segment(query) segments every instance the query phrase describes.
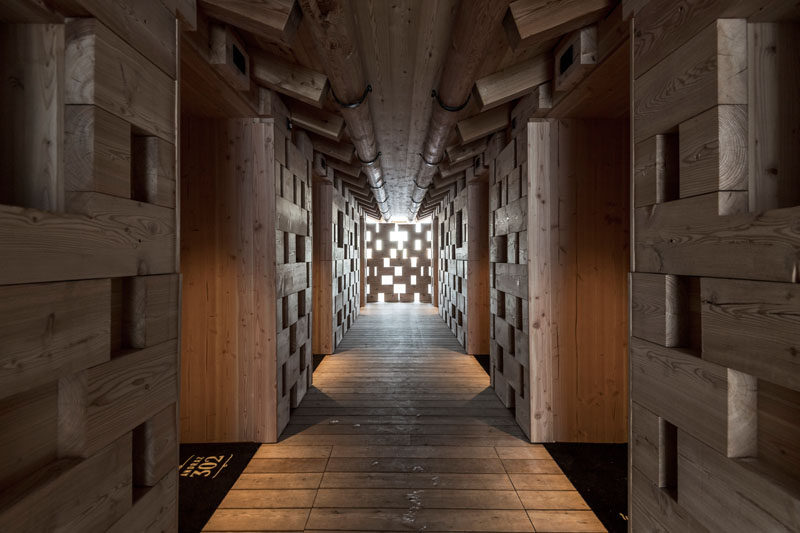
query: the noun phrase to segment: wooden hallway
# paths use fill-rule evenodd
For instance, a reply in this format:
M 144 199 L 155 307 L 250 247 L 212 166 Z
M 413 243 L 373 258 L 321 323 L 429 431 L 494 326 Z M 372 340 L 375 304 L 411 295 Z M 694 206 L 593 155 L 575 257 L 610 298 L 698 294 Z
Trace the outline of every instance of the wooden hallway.
M 430 304 L 368 304 L 333 356 L 326 356 L 314 373 L 314 384 L 293 414 L 279 443 L 263 445 L 206 526 L 205 531 L 538 531 L 606 531 L 542 445 L 529 444 L 508 409 L 504 407 L 490 387 L 489 377 L 474 358 L 466 354 Z

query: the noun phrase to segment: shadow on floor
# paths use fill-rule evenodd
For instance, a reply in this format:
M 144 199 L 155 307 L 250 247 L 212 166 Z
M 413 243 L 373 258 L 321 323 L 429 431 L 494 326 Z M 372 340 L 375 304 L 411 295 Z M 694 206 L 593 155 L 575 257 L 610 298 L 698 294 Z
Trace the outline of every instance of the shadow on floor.
M 627 531 L 627 486 L 628 444 L 559 443 L 545 444 L 546 449 L 610 533 L 623 532 Z

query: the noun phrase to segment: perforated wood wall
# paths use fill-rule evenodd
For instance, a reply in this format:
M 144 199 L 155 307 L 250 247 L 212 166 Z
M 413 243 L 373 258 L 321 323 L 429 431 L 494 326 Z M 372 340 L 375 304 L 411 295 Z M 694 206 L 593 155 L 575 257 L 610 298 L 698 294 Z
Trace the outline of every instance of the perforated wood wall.
M 361 284 L 360 278 L 362 227 L 359 220 L 360 215 L 352 195 L 339 179 L 314 179 L 314 217 L 317 222 L 317 231 L 314 236 L 314 315 L 315 325 L 313 341 L 313 354 L 331 354 L 355 321 L 359 313 Z
M 798 33 L 796 25 L 769 23 L 784 18 L 791 3 L 739 2 L 675 2 L 652 0 L 635 13 L 634 86 L 634 272 L 631 277 L 632 299 L 631 371 L 632 375 L 632 526 L 635 531 L 791 531 L 800 528 L 800 492 L 800 368 L 797 363 L 800 322 L 800 291 L 797 284 L 800 221 L 797 138 L 798 109 L 794 99 L 786 100 L 780 95 L 798 91 Z
M 84 17 L 67 21 L 42 6 L 0 24 L 0 113 L 5 118 L 0 148 L 0 342 L 0 531 L 106 531 L 177 530 L 177 364 L 179 292 L 176 251 L 175 173 L 176 14 L 158 2 L 90 6 Z
M 529 339 L 528 334 L 529 315 L 528 288 L 528 228 L 527 131 L 522 127 L 495 158 L 489 162 L 489 194 L 490 326 L 490 358 L 492 386 L 505 405 L 514 408 L 516 420 L 526 433 L 530 436 L 531 391 L 528 350 Z
M 414 224 L 368 223 L 366 228 L 367 264 L 367 302 L 431 302 L 431 222 Z
M 451 191 L 442 202 L 443 209 L 434 219 L 434 224 L 438 224 L 438 274 L 439 314 L 468 353 L 475 354 L 489 354 L 489 302 L 488 185 L 484 179 L 473 179 L 469 184 L 462 178 L 451 186 Z

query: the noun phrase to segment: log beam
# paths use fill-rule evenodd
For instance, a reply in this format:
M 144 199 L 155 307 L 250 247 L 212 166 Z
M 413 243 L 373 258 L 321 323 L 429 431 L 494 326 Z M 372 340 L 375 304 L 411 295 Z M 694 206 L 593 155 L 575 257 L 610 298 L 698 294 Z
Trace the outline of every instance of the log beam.
M 506 1 L 490 0 L 473 0 L 460 3 L 453 27 L 453 32 L 438 91 L 438 100 L 448 106 L 460 106 L 466 101 L 470 94 L 476 75 L 483 61 L 486 50 L 490 48 L 489 42 L 494 34 L 492 30 L 500 23 L 507 9 Z M 450 131 L 460 117 L 458 112 L 449 111 L 434 103 L 422 156 L 418 166 L 409 209 L 409 219 L 413 219 L 441 160 Z
M 390 219 L 390 208 L 370 110 L 368 92 L 358 45 L 352 4 L 343 0 L 300 0 L 300 5 L 308 27 L 313 37 L 319 57 L 329 77 L 332 91 L 340 103 L 348 104 L 341 107 L 341 112 L 364 172 L 367 176 L 384 218 Z M 359 102 L 354 108 L 350 106 Z
M 509 43 L 513 49 L 523 48 L 556 38 L 590 24 L 602 18 L 617 3 L 612 0 L 564 0 L 557 2 L 550 0 L 516 0 L 510 4 L 504 23 Z
M 548 52 L 539 55 L 529 60 L 524 61 L 484 77 L 475 82 L 475 93 L 478 99 L 481 110 L 487 110 L 520 97 L 530 92 L 537 86 L 550 80 L 553 75 L 553 63 L 552 54 Z
M 314 106 L 320 109 L 327 89 L 328 80 L 325 75 L 300 65 L 291 63 L 277 57 L 261 53 L 252 53 L 252 76 L 256 82 L 277 92 Z
M 503 130 L 510 125 L 510 120 L 509 113 L 510 109 L 508 105 L 503 105 L 478 114 L 458 122 L 457 127 L 462 144 L 471 142 L 485 137 L 495 132 Z
M 214 18 L 273 41 L 291 43 L 297 30 L 302 16 L 295 0 L 260 0 L 256 1 L 236 0 L 199 0 L 199 4 L 205 13 Z

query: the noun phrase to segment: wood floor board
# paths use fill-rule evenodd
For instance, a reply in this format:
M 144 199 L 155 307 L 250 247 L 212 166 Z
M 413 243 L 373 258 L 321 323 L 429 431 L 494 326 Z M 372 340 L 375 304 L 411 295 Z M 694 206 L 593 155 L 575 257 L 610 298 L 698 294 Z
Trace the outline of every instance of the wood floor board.
M 336 353 L 325 357 L 313 374 L 313 383 L 300 405 L 292 411 L 290 421 L 278 443 L 262 445 L 209 522 L 206 531 L 360 531 L 490 532 L 569 531 L 595 531 L 600 523 L 542 445 L 530 443 L 490 386 L 489 379 L 475 358 L 466 354 L 431 306 L 414 304 L 376 304 L 362 308 L 359 318 L 342 340 Z

